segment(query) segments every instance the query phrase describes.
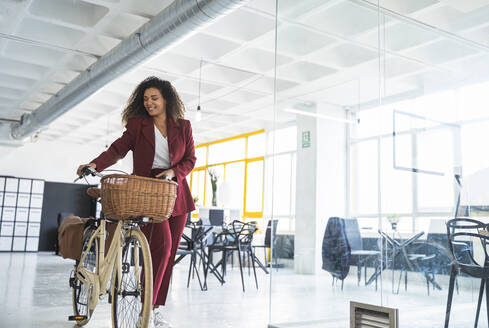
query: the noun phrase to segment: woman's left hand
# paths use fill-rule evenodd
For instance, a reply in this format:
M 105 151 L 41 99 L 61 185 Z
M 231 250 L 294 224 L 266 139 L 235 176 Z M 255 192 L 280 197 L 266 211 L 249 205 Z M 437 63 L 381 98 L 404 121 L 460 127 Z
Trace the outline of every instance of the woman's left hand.
M 155 176 L 157 178 L 158 178 L 165 175 L 166 176 L 171 179 L 173 179 L 175 176 L 175 174 L 173 170 L 171 169 L 167 169 L 169 170 L 165 170 Z

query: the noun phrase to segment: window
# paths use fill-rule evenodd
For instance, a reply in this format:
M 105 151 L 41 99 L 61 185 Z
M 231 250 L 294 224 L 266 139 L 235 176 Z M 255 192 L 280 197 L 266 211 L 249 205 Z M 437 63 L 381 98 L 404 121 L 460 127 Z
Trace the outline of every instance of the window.
M 208 146 L 209 152 L 208 164 L 214 164 L 227 162 L 244 159 L 245 155 L 245 148 L 246 138 L 240 138 L 232 140 L 214 144 Z
M 249 215 L 255 215 L 258 217 L 262 217 L 263 207 L 263 184 L 264 160 L 254 160 L 256 161 L 251 161 L 246 164 L 246 195 L 245 212 L 249 213 Z
M 484 141 L 489 139 L 489 119 L 485 109 L 489 104 L 489 82 L 453 90 L 435 93 L 363 111 L 357 113 L 360 124 L 352 126 L 351 153 L 351 183 L 350 187 L 352 216 L 362 217 L 361 228 L 376 229 L 379 223 L 387 232 L 391 229 L 387 217 L 394 215 L 399 217 L 398 230 L 409 233 L 427 230 L 433 220 L 452 215 L 457 197 L 454 173 L 462 174 L 462 181 L 467 182 L 472 174 L 480 170 L 489 169 L 489 156 L 483 149 Z M 403 112 L 396 116 L 396 136 L 394 145 L 392 136 L 393 128 L 392 123 L 395 110 Z M 395 165 L 405 169 L 395 169 L 393 163 L 395 147 Z M 489 206 L 489 201 L 483 201 L 480 205 Z M 378 195 L 382 196 L 379 210 Z M 413 169 L 423 170 L 417 172 Z
M 192 178 L 191 189 L 193 196 L 198 196 L 199 200 L 197 204 L 203 206 L 212 206 L 213 193 L 209 170 L 213 170 L 218 175 L 216 198 L 217 196 L 217 206 L 242 210 L 245 218 L 249 217 L 258 218 L 263 216 L 263 203 L 265 134 L 263 130 L 241 135 L 196 146 L 196 156 L 199 163 L 191 174 Z M 225 180 L 225 188 L 230 192 L 223 199 L 219 200 L 219 189 Z

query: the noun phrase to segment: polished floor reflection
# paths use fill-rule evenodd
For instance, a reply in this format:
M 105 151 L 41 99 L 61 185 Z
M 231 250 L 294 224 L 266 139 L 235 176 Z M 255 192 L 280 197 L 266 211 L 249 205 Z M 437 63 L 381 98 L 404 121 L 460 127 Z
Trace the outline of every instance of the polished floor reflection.
M 66 320 L 72 312 L 71 292 L 67 282 L 73 262 L 45 253 L 0 253 L 0 327 L 76 327 Z M 164 312 L 167 319 L 177 328 L 204 327 L 232 328 L 267 327 L 269 308 L 269 278 L 259 269 L 258 274 L 259 290 L 255 289 L 253 275 L 245 276 L 246 292 L 242 293 L 239 271 L 236 267 L 228 272 L 226 284 L 221 286 L 216 279 L 210 278 L 208 291 L 202 292 L 196 280 L 192 281 L 190 288 L 186 289 L 187 265 L 184 261 L 176 267 L 169 298 L 169 303 Z M 332 286 L 330 276 L 322 272 L 315 276 L 293 274 L 291 269 L 273 270 L 272 317 L 273 327 L 349 327 L 349 300 L 379 304 L 380 291 L 375 291 L 373 286 L 356 286 L 356 275 L 353 267 L 342 291 L 339 284 Z M 442 291 L 432 291 L 428 297 L 423 279 L 414 273 L 410 273 L 407 292 L 402 287 L 398 296 L 391 293 L 391 277 L 387 272 L 383 278 L 384 291 L 382 295 L 386 306 L 399 307 L 401 327 L 443 327 L 448 277 L 439 277 Z M 473 327 L 478 291 L 478 282 L 461 277 L 459 281 L 459 295 L 455 294 L 450 327 Z M 99 304 L 92 319 L 86 327 L 110 327 L 110 307 L 105 297 Z M 478 327 L 488 327 L 484 301 Z

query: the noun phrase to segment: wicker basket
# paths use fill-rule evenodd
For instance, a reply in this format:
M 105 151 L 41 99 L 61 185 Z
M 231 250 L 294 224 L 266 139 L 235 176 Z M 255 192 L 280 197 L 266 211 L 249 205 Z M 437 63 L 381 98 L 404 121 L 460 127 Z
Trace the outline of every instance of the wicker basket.
M 161 222 L 169 218 L 173 210 L 175 201 L 177 194 L 177 182 L 131 175 L 112 174 L 106 176 L 101 179 L 102 191 L 102 210 L 105 216 L 111 219 L 117 220 L 121 220 L 133 217 L 138 217 L 143 216 L 152 218 L 154 222 Z

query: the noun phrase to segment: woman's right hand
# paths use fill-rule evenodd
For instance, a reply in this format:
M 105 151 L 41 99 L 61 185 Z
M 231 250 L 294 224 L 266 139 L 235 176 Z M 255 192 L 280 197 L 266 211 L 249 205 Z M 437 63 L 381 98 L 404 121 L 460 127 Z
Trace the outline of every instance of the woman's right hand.
M 80 176 L 81 176 L 81 172 L 84 167 L 89 166 L 93 168 L 94 169 L 96 169 L 96 164 L 94 163 L 90 163 L 88 164 L 83 164 L 78 167 L 77 171 L 77 175 Z

